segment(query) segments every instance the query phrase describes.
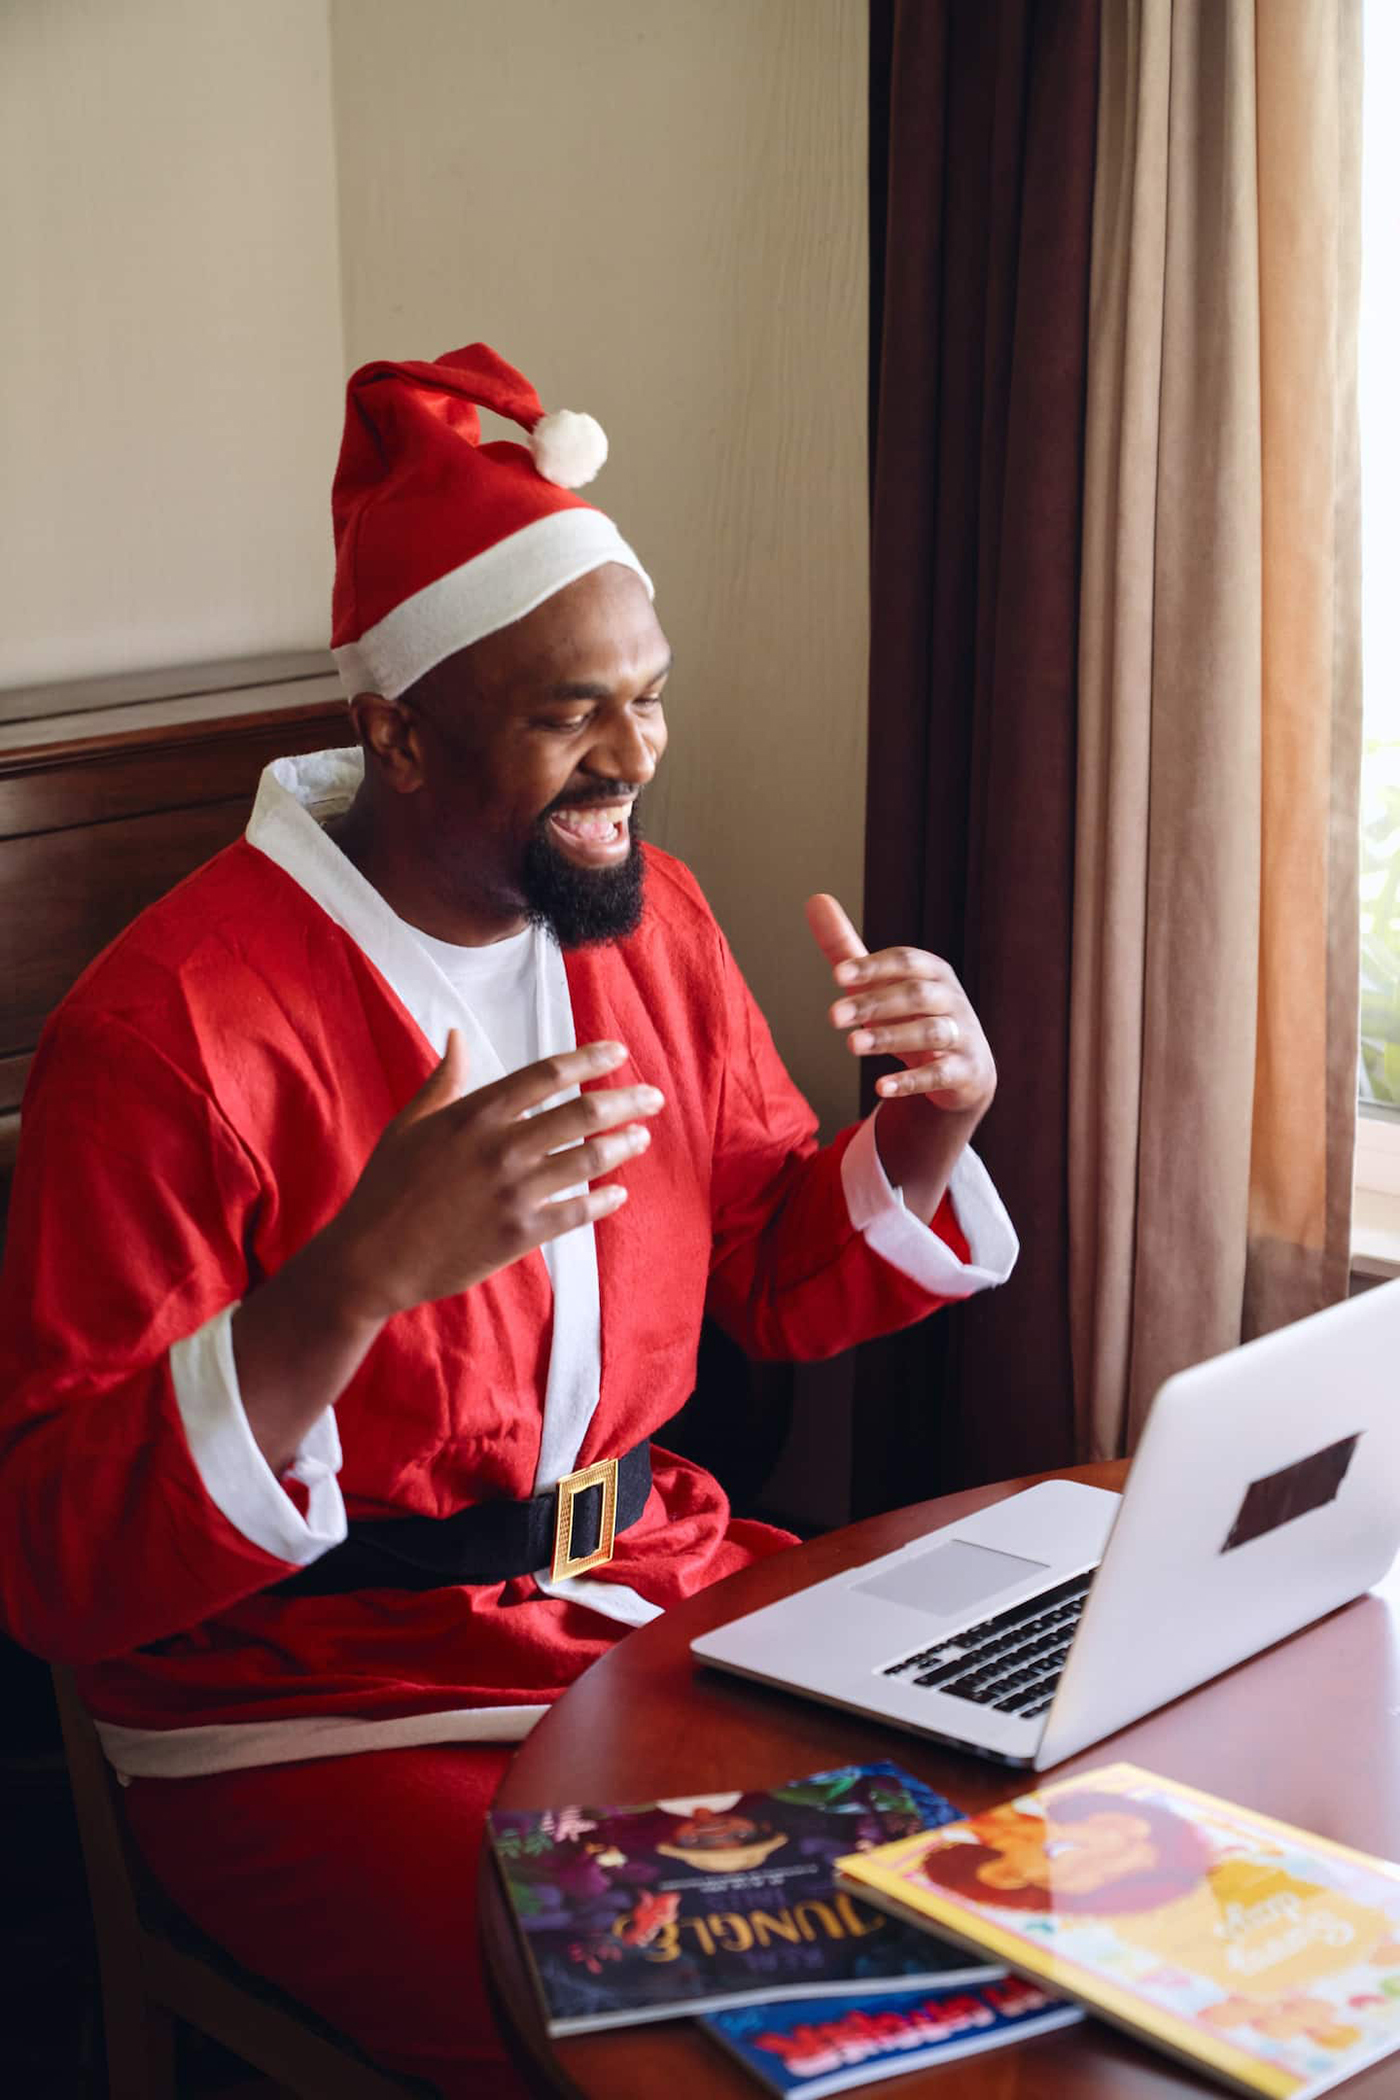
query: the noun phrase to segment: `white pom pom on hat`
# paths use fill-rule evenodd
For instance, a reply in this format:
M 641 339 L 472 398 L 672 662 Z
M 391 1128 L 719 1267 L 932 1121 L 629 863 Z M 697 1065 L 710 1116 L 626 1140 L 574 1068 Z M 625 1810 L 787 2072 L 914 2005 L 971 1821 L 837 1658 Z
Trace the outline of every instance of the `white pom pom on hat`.
M 594 479 L 608 457 L 608 441 L 602 427 L 591 415 L 570 410 L 560 410 L 543 415 L 530 431 L 530 449 L 538 472 L 546 479 L 564 488 L 581 488 Z

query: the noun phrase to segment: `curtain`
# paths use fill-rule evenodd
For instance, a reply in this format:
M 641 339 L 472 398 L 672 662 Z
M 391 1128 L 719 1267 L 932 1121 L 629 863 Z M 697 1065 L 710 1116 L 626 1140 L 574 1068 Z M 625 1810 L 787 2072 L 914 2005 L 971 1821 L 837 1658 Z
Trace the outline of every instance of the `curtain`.
M 854 1514 L 1022 1468 L 1062 1465 L 1074 1457 L 1068 1289 L 1067 1124 L 1080 544 L 1099 0 L 875 0 L 872 9 L 872 646 L 864 936 L 871 947 L 907 940 L 944 954 L 965 981 L 999 1061 L 999 1095 L 977 1143 L 1022 1232 L 1023 1256 L 1009 1284 L 914 1331 L 860 1351 L 856 1371 Z
M 1360 747 L 1358 442 L 1355 389 L 1359 254 L 1360 0 L 1116 0 L 1103 11 L 1088 370 L 1070 1057 L 1070 1271 L 1078 1446 L 1086 1458 L 1130 1449 L 1155 1388 L 1168 1373 L 1334 1300 L 1346 1292 L 1357 1045 L 1357 807 Z

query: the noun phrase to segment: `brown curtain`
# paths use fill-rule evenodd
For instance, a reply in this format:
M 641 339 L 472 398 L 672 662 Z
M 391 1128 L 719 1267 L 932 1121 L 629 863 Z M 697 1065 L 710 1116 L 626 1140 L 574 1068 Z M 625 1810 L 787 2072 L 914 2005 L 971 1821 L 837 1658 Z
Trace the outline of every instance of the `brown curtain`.
M 1357 806 L 1360 734 L 1358 453 L 1355 388 L 1359 215 L 1360 0 L 1115 0 L 1103 14 L 1086 457 L 1069 1164 L 1076 1387 L 1081 1455 L 1108 1456 L 1131 1447 L 1156 1386 L 1172 1371 L 1329 1302 L 1346 1291 L 1357 1040 Z
M 858 1513 L 959 1484 L 1069 1462 L 1074 1454 L 1068 1299 L 1067 1130 L 1071 905 L 1075 830 L 1077 626 L 1099 0 L 875 0 L 872 9 L 872 647 L 865 925 L 869 945 L 910 940 L 945 955 L 964 979 L 998 1057 L 1001 1091 L 977 1143 L 1022 1233 L 1022 1258 L 1009 1284 L 906 1335 L 861 1351 L 858 1363 L 853 1508 Z

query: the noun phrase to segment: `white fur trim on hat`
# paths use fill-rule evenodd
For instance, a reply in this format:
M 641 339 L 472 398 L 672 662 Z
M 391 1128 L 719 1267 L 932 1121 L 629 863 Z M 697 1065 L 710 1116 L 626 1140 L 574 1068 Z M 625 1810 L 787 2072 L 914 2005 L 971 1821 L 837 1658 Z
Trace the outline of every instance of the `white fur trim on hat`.
M 594 479 L 608 457 L 608 442 L 602 427 L 590 414 L 561 410 L 544 415 L 534 426 L 529 441 L 536 469 L 547 480 L 567 488 L 581 487 Z
M 570 507 L 535 521 L 408 597 L 355 641 L 333 649 L 347 699 L 369 691 L 394 699 L 450 655 L 521 618 L 569 583 L 610 562 L 632 568 L 653 598 L 654 588 L 643 566 L 610 519 L 593 508 Z

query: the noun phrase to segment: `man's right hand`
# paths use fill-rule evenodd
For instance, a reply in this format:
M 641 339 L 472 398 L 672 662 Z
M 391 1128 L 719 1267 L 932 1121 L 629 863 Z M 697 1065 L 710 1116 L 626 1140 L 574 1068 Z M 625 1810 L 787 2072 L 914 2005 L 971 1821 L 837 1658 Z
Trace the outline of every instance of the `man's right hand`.
M 250 1430 L 275 1474 L 286 1470 L 311 1425 L 344 1391 L 387 1319 L 418 1304 L 460 1293 L 567 1230 L 610 1214 L 627 1198 L 621 1185 L 586 1186 L 644 1151 L 650 1139 L 644 1122 L 664 1105 L 660 1092 L 648 1086 L 593 1091 L 545 1110 L 552 1097 L 616 1068 L 627 1052 L 616 1043 L 595 1043 L 549 1057 L 492 1084 L 468 1093 L 466 1051 L 453 1030 L 445 1057 L 413 1100 L 387 1125 L 345 1204 L 309 1244 L 251 1293 L 233 1314 L 232 1339 L 241 1397 Z
M 323 1235 L 341 1264 L 348 1306 L 364 1318 L 381 1321 L 414 1305 L 456 1294 L 566 1231 L 606 1216 L 627 1200 L 624 1185 L 585 1186 L 646 1150 L 651 1138 L 644 1121 L 665 1105 L 660 1091 L 645 1085 L 583 1093 L 549 1110 L 543 1103 L 616 1068 L 628 1054 L 619 1043 L 599 1042 L 547 1057 L 488 1086 L 467 1092 L 467 1053 L 454 1029 L 443 1060 L 413 1100 L 387 1125 L 348 1201 Z

